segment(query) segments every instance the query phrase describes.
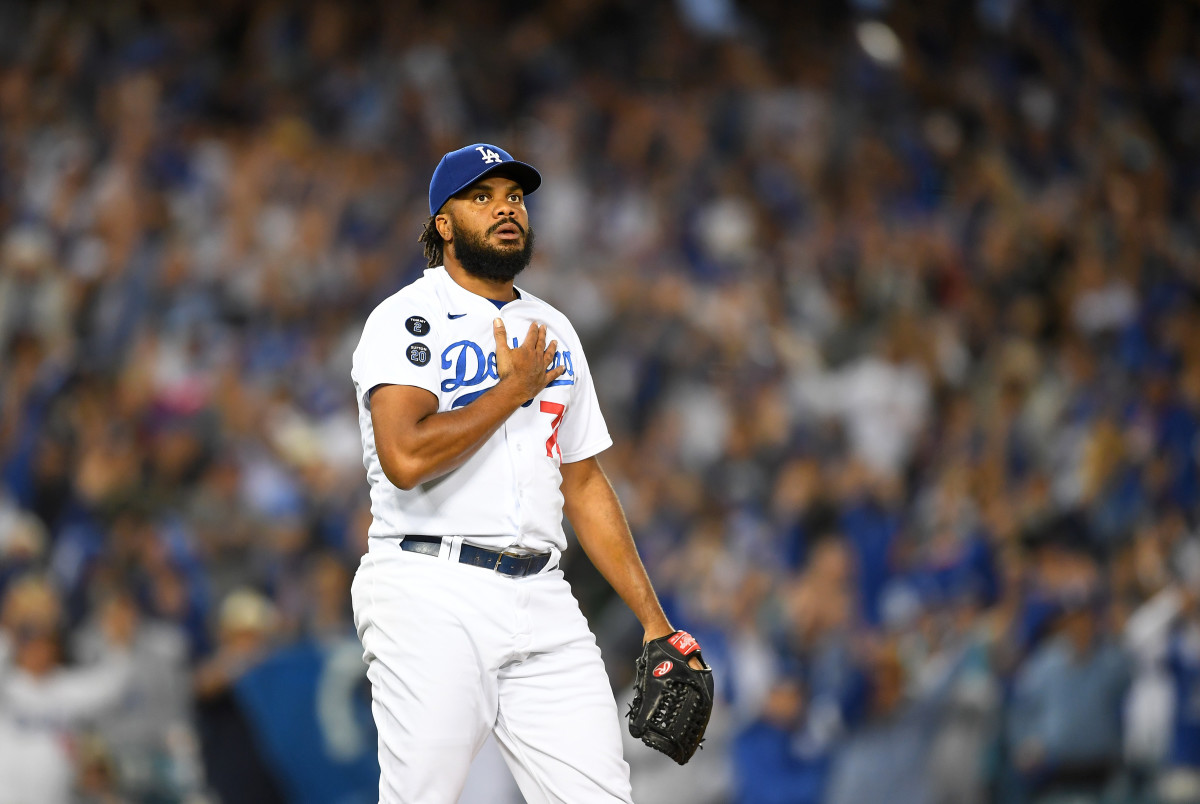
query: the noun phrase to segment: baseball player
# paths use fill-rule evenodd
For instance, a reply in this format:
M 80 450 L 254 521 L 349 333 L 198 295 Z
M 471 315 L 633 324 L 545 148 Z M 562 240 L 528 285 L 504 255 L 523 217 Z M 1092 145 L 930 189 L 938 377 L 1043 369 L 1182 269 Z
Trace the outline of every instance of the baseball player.
M 629 769 L 622 758 L 618 714 L 598 648 L 558 566 L 566 542 L 561 519 L 565 512 L 592 562 L 639 618 L 647 641 L 673 634 L 637 553 L 621 507 L 595 456 L 612 444 L 597 402 L 593 379 L 578 337 L 565 315 L 512 282 L 529 261 L 535 240 L 524 198 L 542 183 L 538 171 L 491 144 L 474 144 L 446 154 L 435 170 L 429 188 L 430 219 L 421 238 L 430 267 L 422 277 L 381 303 L 367 319 L 352 367 L 372 508 L 368 547 L 352 586 L 354 613 L 373 691 L 373 710 L 379 733 L 381 802 L 455 803 L 475 754 L 492 732 L 527 802 L 630 802 Z

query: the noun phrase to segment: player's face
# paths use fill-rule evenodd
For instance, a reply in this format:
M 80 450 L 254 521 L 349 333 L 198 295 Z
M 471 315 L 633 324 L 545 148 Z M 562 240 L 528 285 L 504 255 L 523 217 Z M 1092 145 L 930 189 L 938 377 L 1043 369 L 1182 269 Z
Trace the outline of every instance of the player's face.
M 510 281 L 527 266 L 532 256 L 534 238 L 520 185 L 507 178 L 492 175 L 478 182 L 452 199 L 446 208 L 451 234 L 450 245 L 457 260 L 470 274 L 492 281 Z

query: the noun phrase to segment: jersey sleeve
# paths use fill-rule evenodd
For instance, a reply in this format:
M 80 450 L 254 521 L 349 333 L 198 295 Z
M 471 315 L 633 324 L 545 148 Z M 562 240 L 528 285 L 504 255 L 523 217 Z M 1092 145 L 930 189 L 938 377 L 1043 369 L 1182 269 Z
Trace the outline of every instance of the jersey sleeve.
M 572 360 L 575 377 L 575 385 L 570 404 L 564 416 L 558 432 L 558 440 L 563 463 L 572 463 L 591 457 L 608 448 L 613 443 L 599 406 L 589 366 L 581 347 Z
M 352 375 L 357 392 L 365 398 L 373 388 L 383 384 L 408 385 L 423 388 L 439 396 L 439 374 L 435 358 L 438 348 L 437 341 L 429 329 L 427 312 L 417 311 L 415 304 L 382 304 L 367 318 L 362 336 L 353 356 Z M 416 335 L 410 331 L 407 322 L 413 322 L 412 329 L 424 330 L 424 334 Z

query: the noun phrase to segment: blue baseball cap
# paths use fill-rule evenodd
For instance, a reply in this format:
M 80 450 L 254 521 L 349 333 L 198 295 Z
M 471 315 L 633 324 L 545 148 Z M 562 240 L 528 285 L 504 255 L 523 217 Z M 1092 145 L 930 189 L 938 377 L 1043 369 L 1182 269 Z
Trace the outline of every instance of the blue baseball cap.
M 497 146 L 484 143 L 477 143 L 445 154 L 434 171 L 429 188 L 429 199 L 430 215 L 435 216 L 448 199 L 486 175 L 497 174 L 507 176 L 518 182 L 526 194 L 534 192 L 541 184 L 541 174 L 529 164 L 514 160 L 510 154 Z

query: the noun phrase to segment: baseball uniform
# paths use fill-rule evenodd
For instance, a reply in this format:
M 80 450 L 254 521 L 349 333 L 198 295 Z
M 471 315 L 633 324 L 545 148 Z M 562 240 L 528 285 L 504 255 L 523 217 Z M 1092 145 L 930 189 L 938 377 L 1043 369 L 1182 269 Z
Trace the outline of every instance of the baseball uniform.
M 464 289 L 440 266 L 378 305 L 367 321 L 352 366 L 372 509 L 368 550 L 355 577 L 352 592 L 355 618 L 373 691 L 373 710 L 379 730 L 380 796 L 383 802 L 456 802 L 473 756 L 493 732 L 527 802 L 630 802 L 629 774 L 621 753 L 619 717 L 596 642 L 557 564 L 565 543 L 560 465 L 589 458 L 611 445 L 579 338 L 564 314 L 520 288 L 516 300 L 500 304 Z M 405 385 L 425 389 L 436 397 L 440 413 L 468 405 L 498 381 L 492 320 L 500 316 L 508 333 L 526 333 L 531 321 L 547 325 L 546 342 L 559 341 L 552 367 L 563 365 L 567 371 L 510 416 L 474 454 L 455 470 L 406 491 L 388 481 L 377 454 L 371 412 L 371 391 L 381 385 Z

